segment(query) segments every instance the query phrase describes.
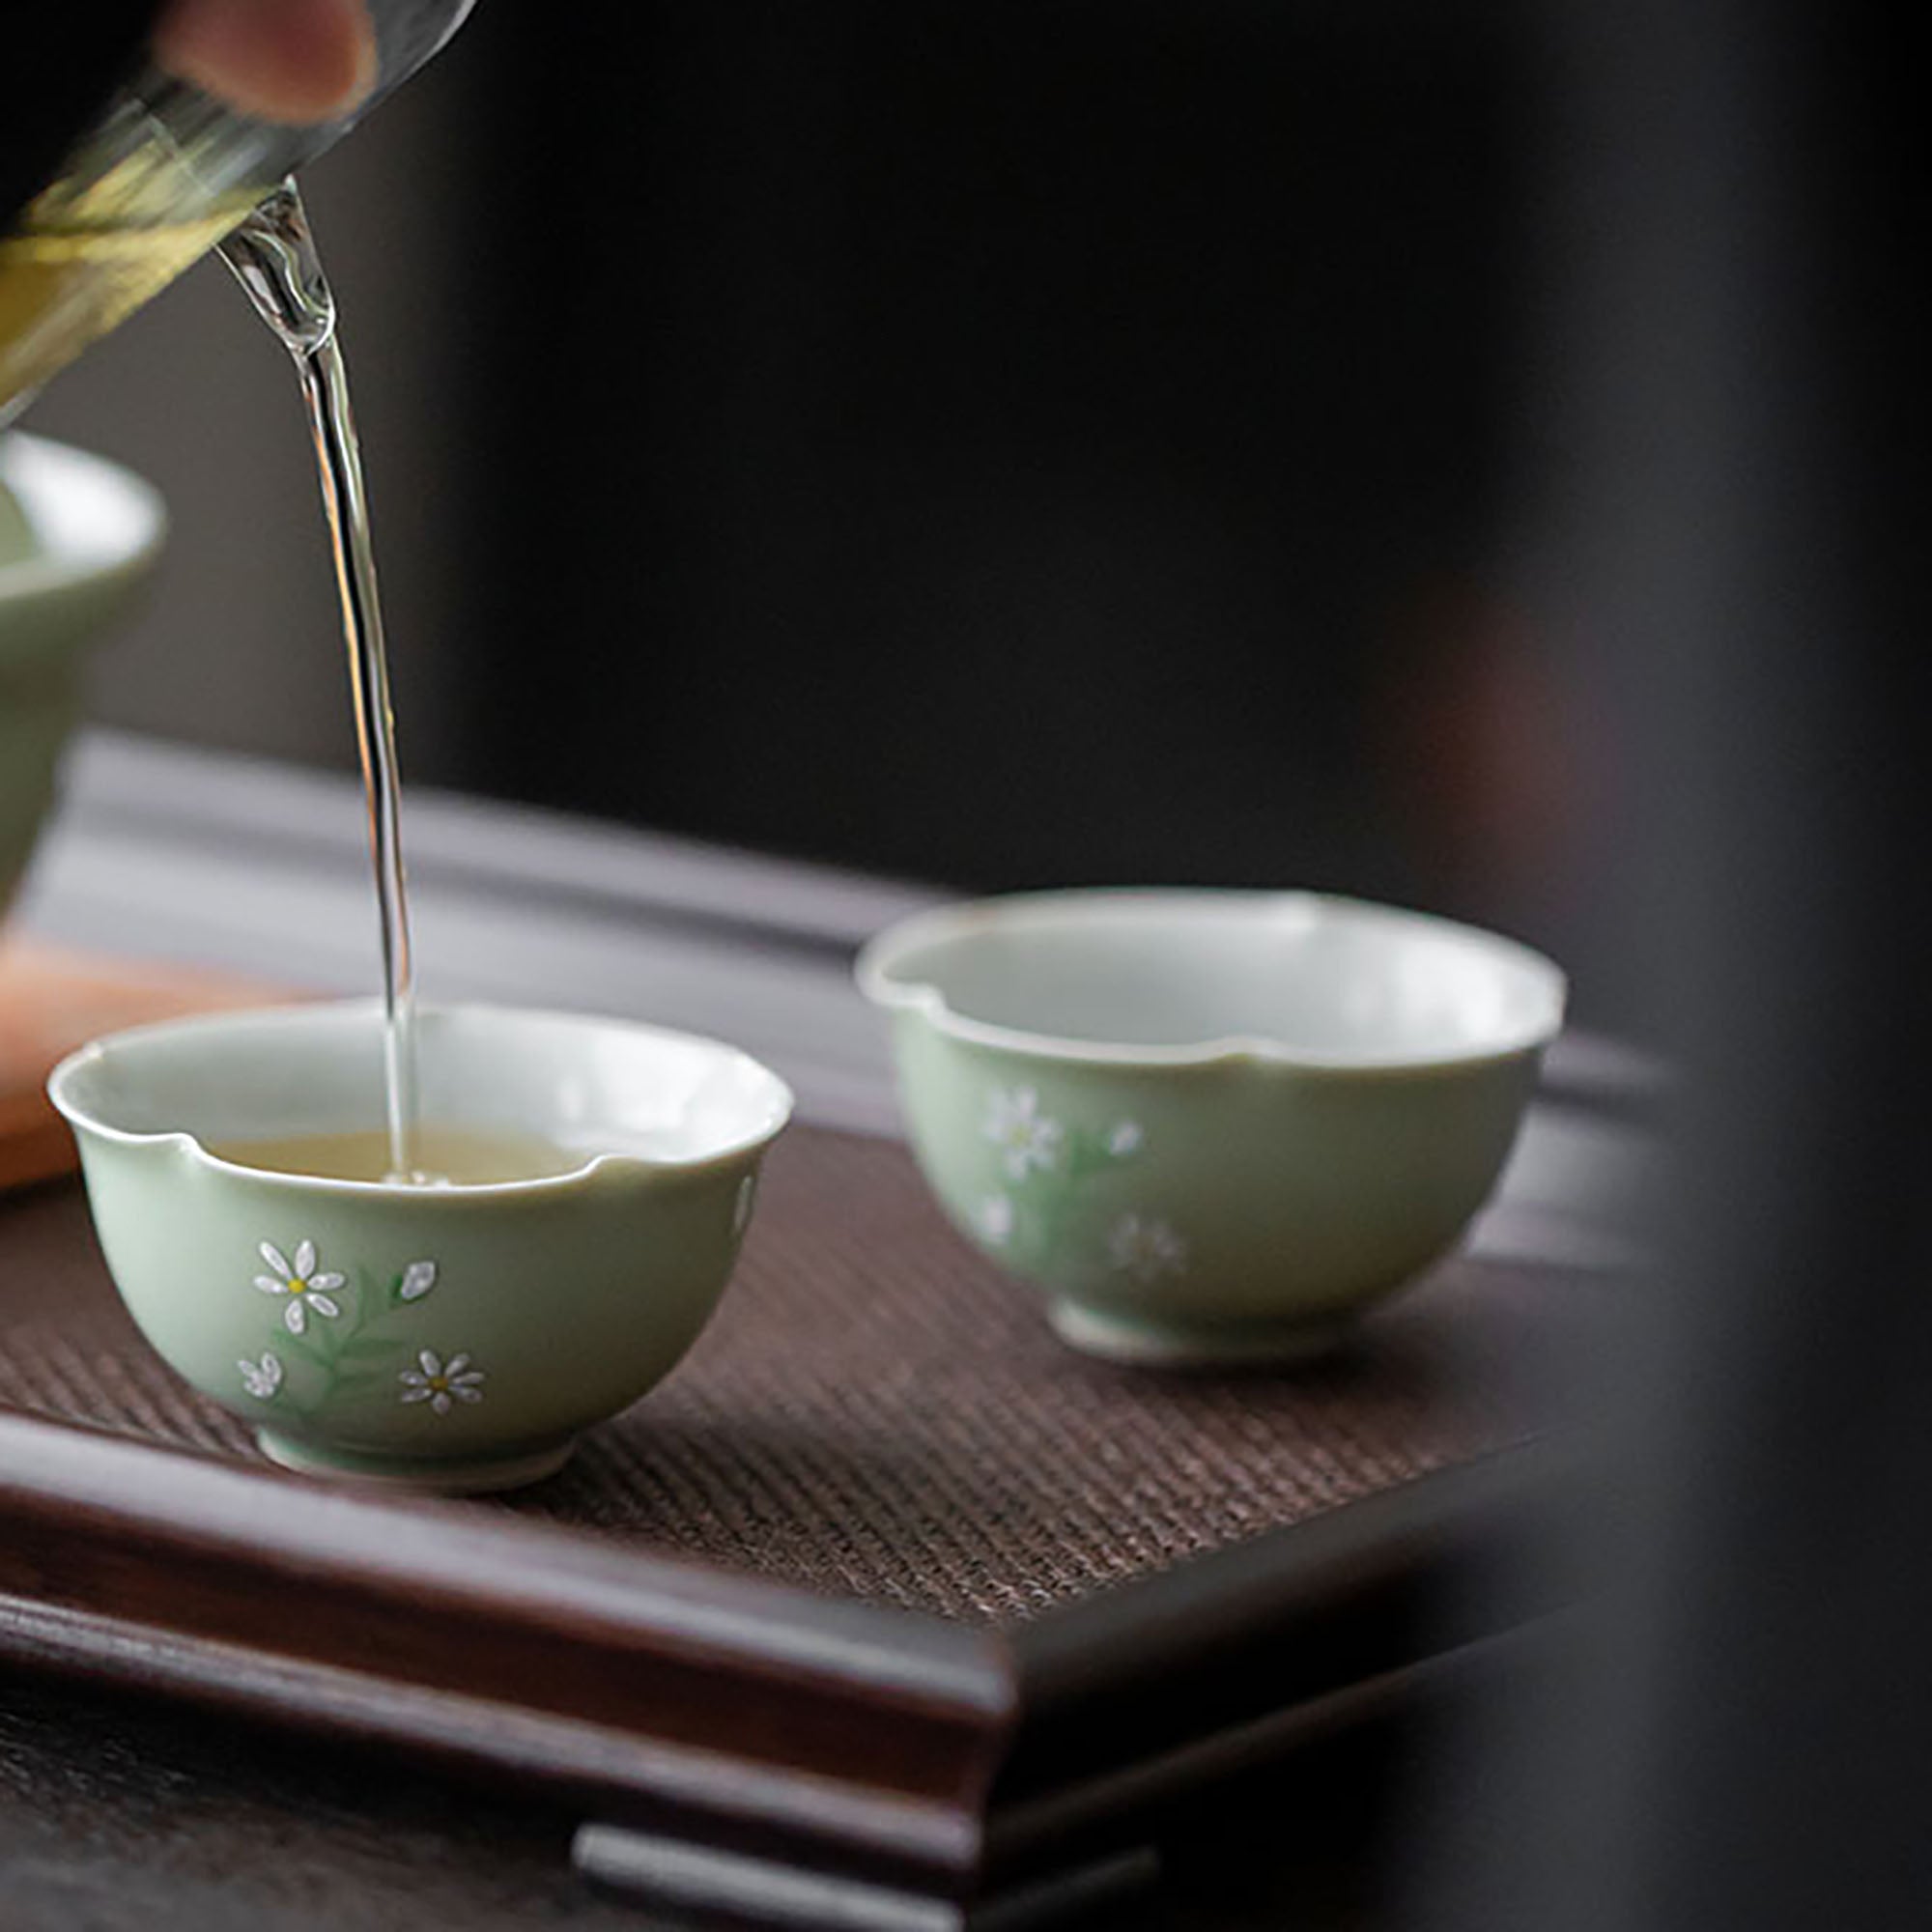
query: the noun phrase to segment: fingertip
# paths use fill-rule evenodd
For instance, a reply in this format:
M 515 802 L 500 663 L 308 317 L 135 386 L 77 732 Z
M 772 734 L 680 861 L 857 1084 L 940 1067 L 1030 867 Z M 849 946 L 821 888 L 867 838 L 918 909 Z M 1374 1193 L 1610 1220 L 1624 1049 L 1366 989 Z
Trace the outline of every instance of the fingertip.
M 364 0 L 171 0 L 156 32 L 154 49 L 160 66 L 244 113 L 266 120 L 298 124 L 337 119 L 366 98 L 377 81 L 379 62 L 373 27 Z

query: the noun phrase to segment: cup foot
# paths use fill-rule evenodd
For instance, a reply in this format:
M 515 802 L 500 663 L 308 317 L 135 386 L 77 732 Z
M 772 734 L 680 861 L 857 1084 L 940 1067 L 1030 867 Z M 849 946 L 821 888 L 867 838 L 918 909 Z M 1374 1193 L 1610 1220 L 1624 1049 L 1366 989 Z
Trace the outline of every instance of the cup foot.
M 449 1460 L 379 1455 L 325 1449 L 266 1429 L 256 1431 L 256 1440 L 265 1455 L 281 1466 L 303 1475 L 349 1481 L 362 1487 L 421 1493 L 469 1494 L 507 1491 L 536 1483 L 561 1468 L 575 1449 L 575 1437 L 537 1451 L 508 1457 Z
M 1289 1365 L 1323 1356 L 1347 1339 L 1355 1325 L 1351 1319 L 1314 1320 L 1289 1323 L 1243 1323 L 1210 1328 L 1183 1329 L 1147 1324 L 1064 1299 L 1049 1304 L 1049 1321 L 1060 1339 L 1078 1351 L 1122 1365 L 1179 1369 Z

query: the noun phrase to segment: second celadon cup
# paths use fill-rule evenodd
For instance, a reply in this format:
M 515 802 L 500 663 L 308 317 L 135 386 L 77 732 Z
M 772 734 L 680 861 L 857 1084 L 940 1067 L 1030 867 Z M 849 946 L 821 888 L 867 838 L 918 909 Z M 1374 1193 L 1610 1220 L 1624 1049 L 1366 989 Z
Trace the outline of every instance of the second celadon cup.
M 1053 1326 L 1073 1347 L 1122 1361 L 1174 1365 L 1291 1360 L 1331 1348 L 1370 1306 L 1414 1279 L 1454 1244 L 1499 1179 L 1566 997 L 1562 973 L 1523 945 L 1441 919 L 1316 894 L 1218 891 L 1069 891 L 997 898 L 915 916 L 880 935 L 861 953 L 859 986 L 889 1017 L 903 1112 L 922 1170 L 957 1228 L 993 1260 L 1044 1293 Z

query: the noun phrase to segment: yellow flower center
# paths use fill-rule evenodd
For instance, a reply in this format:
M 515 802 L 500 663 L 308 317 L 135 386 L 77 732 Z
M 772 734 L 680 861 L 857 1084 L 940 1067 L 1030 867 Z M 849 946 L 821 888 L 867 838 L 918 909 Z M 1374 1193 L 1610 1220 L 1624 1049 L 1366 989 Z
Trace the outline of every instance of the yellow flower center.
M 443 1393 L 447 1392 L 450 1386 L 447 1377 L 440 1375 L 428 1378 L 428 1387 L 435 1392 Z
M 302 1280 L 291 1278 L 286 1284 L 287 1292 L 293 1295 L 299 1295 L 305 1292 L 306 1285 Z

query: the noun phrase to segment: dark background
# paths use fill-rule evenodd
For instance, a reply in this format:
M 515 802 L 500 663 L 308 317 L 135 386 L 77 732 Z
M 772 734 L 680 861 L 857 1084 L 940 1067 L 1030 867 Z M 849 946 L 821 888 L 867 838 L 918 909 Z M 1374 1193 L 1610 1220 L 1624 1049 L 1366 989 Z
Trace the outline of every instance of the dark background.
M 1922 107 L 1900 15 L 1867 8 L 1649 3 L 1564 10 L 1565 84 L 1520 83 L 1528 42 L 1487 15 L 1251 7 L 626 11 L 636 47 L 550 41 L 532 12 L 488 5 L 436 71 L 316 174 L 315 200 L 355 324 L 417 772 L 972 884 L 1125 869 L 1356 885 L 1516 923 L 1577 968 L 1584 1010 L 1609 972 L 1664 1029 L 1683 1071 L 1663 1267 L 1634 1300 L 1618 1429 L 1578 1520 L 1611 1588 L 1573 1689 L 1454 1784 L 1492 1842 L 1457 1927 L 1884 1928 L 1928 1922 L 1932 1573 L 1921 1555 L 1932 1463 L 1924 1198 L 1924 503 Z M 103 716 L 318 758 L 346 737 L 320 551 L 286 372 L 205 275 L 90 358 L 37 417 L 148 455 L 181 513 L 176 568 L 148 630 L 103 667 Z
M 485 3 L 440 61 L 311 174 L 310 203 L 344 302 L 388 598 L 408 777 L 971 889 L 1094 881 L 1211 881 L 1345 889 L 1499 923 L 1572 954 L 1566 899 L 1550 885 L 1552 701 L 1520 589 L 1527 453 L 1520 428 L 1536 293 L 1538 90 L 1524 34 L 1506 11 L 1305 5 L 691 0 L 566 12 Z M 103 660 L 97 715 L 193 740 L 345 764 L 351 748 L 326 562 L 295 396 L 277 354 L 209 264 L 65 377 L 28 424 L 124 456 L 161 483 L 176 510 L 175 558 L 148 622 Z

